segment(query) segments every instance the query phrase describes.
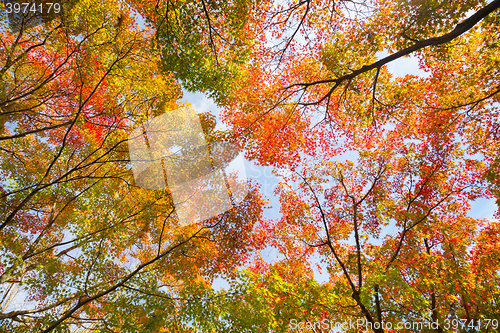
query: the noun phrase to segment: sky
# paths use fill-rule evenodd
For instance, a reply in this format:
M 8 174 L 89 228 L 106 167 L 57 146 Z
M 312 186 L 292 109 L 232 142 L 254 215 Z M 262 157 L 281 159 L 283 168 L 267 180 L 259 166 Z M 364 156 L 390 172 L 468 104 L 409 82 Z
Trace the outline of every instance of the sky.
M 271 219 L 276 219 L 280 218 L 278 197 L 273 192 L 280 180 L 272 172 L 272 168 L 259 166 L 254 163 L 249 161 L 245 161 L 246 175 L 248 179 L 254 180 L 261 184 L 261 191 L 265 198 L 269 200 L 271 208 L 264 209 L 264 217 Z M 200 93 L 192 93 L 184 91 L 182 101 L 191 103 L 198 113 L 209 112 L 213 114 L 217 117 L 217 129 L 225 129 L 224 125 L 219 117 L 220 110 L 211 99 Z M 406 57 L 392 62 L 387 65 L 390 72 L 395 76 L 402 77 L 409 74 L 425 77 L 428 74 L 419 68 L 418 61 L 415 57 Z M 493 199 L 480 199 L 472 202 L 472 208 L 469 214 L 472 218 L 493 220 L 493 215 L 498 207 Z M 269 248 L 262 252 L 262 256 L 266 261 L 270 263 L 282 258 L 277 250 Z M 325 268 L 321 273 L 315 268 L 315 279 L 321 283 L 327 281 L 328 275 Z M 222 279 L 217 279 L 213 284 L 214 289 L 228 288 L 227 282 Z M 21 305 L 23 292 L 17 295 L 15 301 L 10 304 L 9 308 L 13 309 Z M 382 52 L 378 54 L 379 58 L 388 54 Z M 144 27 L 143 21 L 139 18 L 140 27 Z
M 272 172 L 272 167 L 267 167 L 259 166 L 252 162 L 245 160 L 244 162 L 247 178 L 258 182 L 261 186 L 261 193 L 269 200 L 271 208 L 264 209 L 264 217 L 271 219 L 277 219 L 281 216 L 279 212 L 280 207 L 278 198 L 273 192 L 280 180 Z M 217 117 L 217 129 L 222 129 L 227 128 L 222 122 L 219 116 L 220 110 L 215 104 L 213 100 L 200 93 L 193 93 L 184 91 L 183 97 L 181 101 L 191 103 L 198 113 L 210 112 Z M 388 64 L 388 68 L 394 76 L 404 77 L 407 74 L 426 76 L 427 74 L 419 68 L 418 61 L 415 57 L 406 57 L 408 58 L 399 59 Z M 497 208 L 495 201 L 492 199 L 480 199 L 473 202 L 471 210 L 469 214 L 472 218 L 493 220 L 493 216 Z M 266 262 L 271 263 L 283 258 L 276 249 L 268 248 L 262 252 L 262 257 Z M 328 274 L 324 266 L 321 273 L 317 268 L 313 268 L 316 280 L 321 283 L 328 281 Z M 18 307 L 23 307 L 24 292 L 22 290 L 10 305 L 8 309 L 14 309 Z M 229 285 L 223 278 L 217 278 L 213 284 L 213 288 L 217 290 L 223 288 L 227 290 Z M 380 52 L 379 57 L 387 55 L 387 53 Z M 391 230 L 382 230 L 382 232 L 388 233 Z M 315 261 L 322 266 L 317 259 Z

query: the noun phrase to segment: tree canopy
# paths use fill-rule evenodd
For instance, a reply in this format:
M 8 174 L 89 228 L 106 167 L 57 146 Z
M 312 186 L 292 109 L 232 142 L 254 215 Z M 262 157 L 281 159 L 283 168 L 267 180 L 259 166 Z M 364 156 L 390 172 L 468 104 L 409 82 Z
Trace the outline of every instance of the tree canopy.
M 333 323 L 345 324 L 342 332 L 496 332 L 500 318 L 500 227 L 498 210 L 490 219 L 476 218 L 470 209 L 475 201 L 500 199 L 500 32 L 500 0 L 486 1 L 384 0 L 213 1 L 209 0 L 60 0 L 61 12 L 51 14 L 34 12 L 42 19 L 12 24 L 5 1 L 0 13 L 0 332 L 328 332 Z M 156 117 L 184 106 L 180 101 L 183 91 L 201 91 L 215 100 L 228 130 L 215 130 L 215 117 L 208 113 L 198 115 L 209 148 L 225 142 L 242 148 L 247 159 L 272 168 L 281 179 L 275 193 L 279 200 L 279 219 L 264 217 L 267 202 L 254 180 L 245 199 L 221 215 L 185 226 L 179 220 L 170 189 L 143 189 L 134 179 L 127 143 L 128 134 Z M 394 75 L 387 66 L 410 57 L 418 60 L 421 75 Z M 276 248 L 282 258 L 271 263 L 261 258 L 262 251 Z M 227 289 L 213 289 L 212 282 L 219 277 L 229 281 Z M 313 273 L 320 268 L 328 280 L 319 283 Z

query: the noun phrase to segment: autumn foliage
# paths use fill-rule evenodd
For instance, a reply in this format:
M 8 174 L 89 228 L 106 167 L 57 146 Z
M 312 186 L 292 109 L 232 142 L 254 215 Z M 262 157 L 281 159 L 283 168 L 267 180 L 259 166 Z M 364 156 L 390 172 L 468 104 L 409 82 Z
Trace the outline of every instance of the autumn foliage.
M 64 12 L 36 26 L 10 27 L 2 4 L 0 34 L 0 332 L 296 332 L 291 322 L 300 323 L 304 332 L 322 332 L 317 323 L 364 320 L 362 327 L 345 327 L 344 332 L 402 332 L 381 323 L 432 322 L 435 326 L 403 332 L 494 332 L 500 318 L 500 228 L 498 211 L 492 216 L 478 218 L 473 208 L 485 202 L 500 203 L 500 40 L 500 1 L 367 0 L 359 1 L 182 0 L 178 1 L 61 0 Z M 248 160 L 272 168 L 281 180 L 274 192 L 279 202 L 272 207 L 280 216 L 271 220 L 263 215 L 268 203 L 254 180 L 244 201 L 223 214 L 197 224 L 180 226 L 170 191 L 142 189 L 134 181 L 127 149 L 127 136 L 134 128 L 181 105 L 182 89 L 203 92 L 217 103 L 229 130 L 215 130 L 215 118 L 208 113 L 199 116 L 208 143 L 230 142 L 242 148 Z M 399 75 L 388 67 L 410 57 L 418 62 L 420 75 Z M 227 280 L 228 288 L 217 290 L 211 285 L 218 277 Z M 272 248 L 280 258 L 271 262 L 262 256 Z

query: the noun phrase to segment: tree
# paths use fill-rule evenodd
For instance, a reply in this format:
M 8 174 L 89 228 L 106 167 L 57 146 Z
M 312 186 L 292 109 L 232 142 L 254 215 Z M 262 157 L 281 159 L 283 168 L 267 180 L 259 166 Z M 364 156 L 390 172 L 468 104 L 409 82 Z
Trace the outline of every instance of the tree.
M 274 265 L 255 264 L 255 271 L 264 277 L 277 275 L 283 281 L 295 276 L 287 287 L 295 290 L 303 285 L 314 285 L 310 291 L 285 295 L 276 291 L 275 279 L 250 279 L 251 283 L 235 283 L 233 288 L 244 296 L 221 293 L 229 308 L 215 311 L 226 330 L 242 323 L 246 316 L 234 308 L 243 298 L 256 319 L 244 327 L 248 331 L 266 330 L 287 331 L 281 308 L 292 310 L 286 316 L 312 323 L 327 319 L 341 322 L 361 318 L 376 332 L 392 331 L 381 326 L 385 322 L 432 322 L 437 324 L 423 330 L 441 332 L 453 330 L 447 323 L 461 318 L 481 332 L 494 329 L 477 326 L 479 319 L 498 319 L 498 248 L 494 246 L 498 231 L 497 222 L 473 219 L 468 214 L 471 202 L 479 198 L 492 198 L 498 191 L 498 39 L 499 1 L 438 2 L 434 1 L 334 1 L 286 1 L 266 8 L 263 24 L 268 40 L 257 34 L 256 41 L 264 40 L 250 55 L 250 60 L 240 66 L 240 79 L 220 103 L 225 109 L 224 117 L 232 126 L 248 157 L 292 176 L 285 178 L 279 190 L 283 218 L 268 224 L 262 223 L 269 245 L 279 248 L 285 259 Z M 408 55 L 416 56 L 427 77 L 407 76 L 394 79 L 385 65 Z M 327 267 L 330 278 L 324 287 L 311 284 L 310 275 L 313 255 L 318 255 Z M 355 153 L 354 161 L 342 162 L 343 153 Z M 295 308 L 287 306 L 294 299 L 304 302 Z M 325 289 L 333 294 L 324 302 Z
M 182 83 L 183 87 L 189 91 L 203 91 L 220 103 L 226 103 L 228 97 L 238 84 L 245 72 L 244 68 L 248 63 L 257 60 L 251 56 L 264 41 L 265 23 L 265 17 L 268 9 L 272 6 L 272 2 L 260 0 L 252 1 L 209 1 L 205 0 L 197 1 L 137 1 L 138 9 L 155 29 L 155 45 L 161 55 L 161 66 L 164 71 L 172 72 Z
M 346 326 L 344 332 L 355 332 L 366 329 L 381 332 L 398 331 L 383 324 L 414 323 L 406 332 L 493 331 L 485 319 L 499 320 L 498 223 L 468 216 L 472 200 L 498 197 L 499 124 L 498 19 L 500 1 L 309 1 L 82 1 L 72 2 L 60 17 L 16 32 L 2 31 L 0 99 L 2 197 L 1 242 L 2 328 L 11 331 L 66 331 L 77 328 L 110 331 L 176 331 L 279 332 L 302 328 L 314 333 L 325 328 L 317 323 L 363 322 L 356 327 Z M 249 159 L 273 167 L 283 180 L 277 190 L 282 217 L 272 222 L 262 217 L 263 201 L 256 185 L 244 202 L 224 214 L 197 225 L 179 226 L 169 190 L 148 190 L 137 187 L 130 172 L 125 141 L 127 131 L 179 106 L 180 89 L 177 80 L 188 90 L 208 92 L 224 110 L 223 117 L 232 129 L 224 133 L 214 131 L 213 119 L 201 115 L 205 136 L 210 143 L 231 142 L 245 148 Z M 386 64 L 409 55 L 416 57 L 427 76 L 393 77 Z M 285 258 L 271 264 L 259 259 L 258 252 L 267 246 L 277 248 Z M 29 292 L 30 304 L 19 310 L 7 310 L 17 290 Z M 313 279 L 316 258 L 321 259 L 329 281 L 320 284 Z M 214 291 L 210 284 L 218 275 L 229 278 L 230 290 Z M 148 28 L 141 32 L 132 23 L 134 10 L 145 19 Z
M 198 224 L 180 228 L 169 190 L 146 190 L 135 185 L 130 168 L 127 147 L 127 133 L 148 119 L 176 108 L 181 89 L 170 73 L 161 73 L 157 65 L 158 54 L 151 50 L 152 32 L 140 29 L 134 22 L 134 8 L 122 1 L 79 1 L 67 7 L 62 16 L 38 26 L 21 27 L 18 31 L 2 30 L 1 109 L 1 169 L 0 276 L 1 295 L 0 328 L 10 332 L 43 332 L 96 329 L 120 332 L 190 330 L 182 316 L 182 290 L 209 283 L 217 276 L 231 273 L 231 269 L 247 260 L 247 253 L 259 245 L 252 235 L 252 226 L 260 217 L 263 202 L 254 191 L 240 204 L 224 214 Z M 203 118 L 207 136 L 215 143 L 229 134 L 214 131 L 211 118 Z M 21 306 L 11 307 L 14 301 L 26 301 Z

